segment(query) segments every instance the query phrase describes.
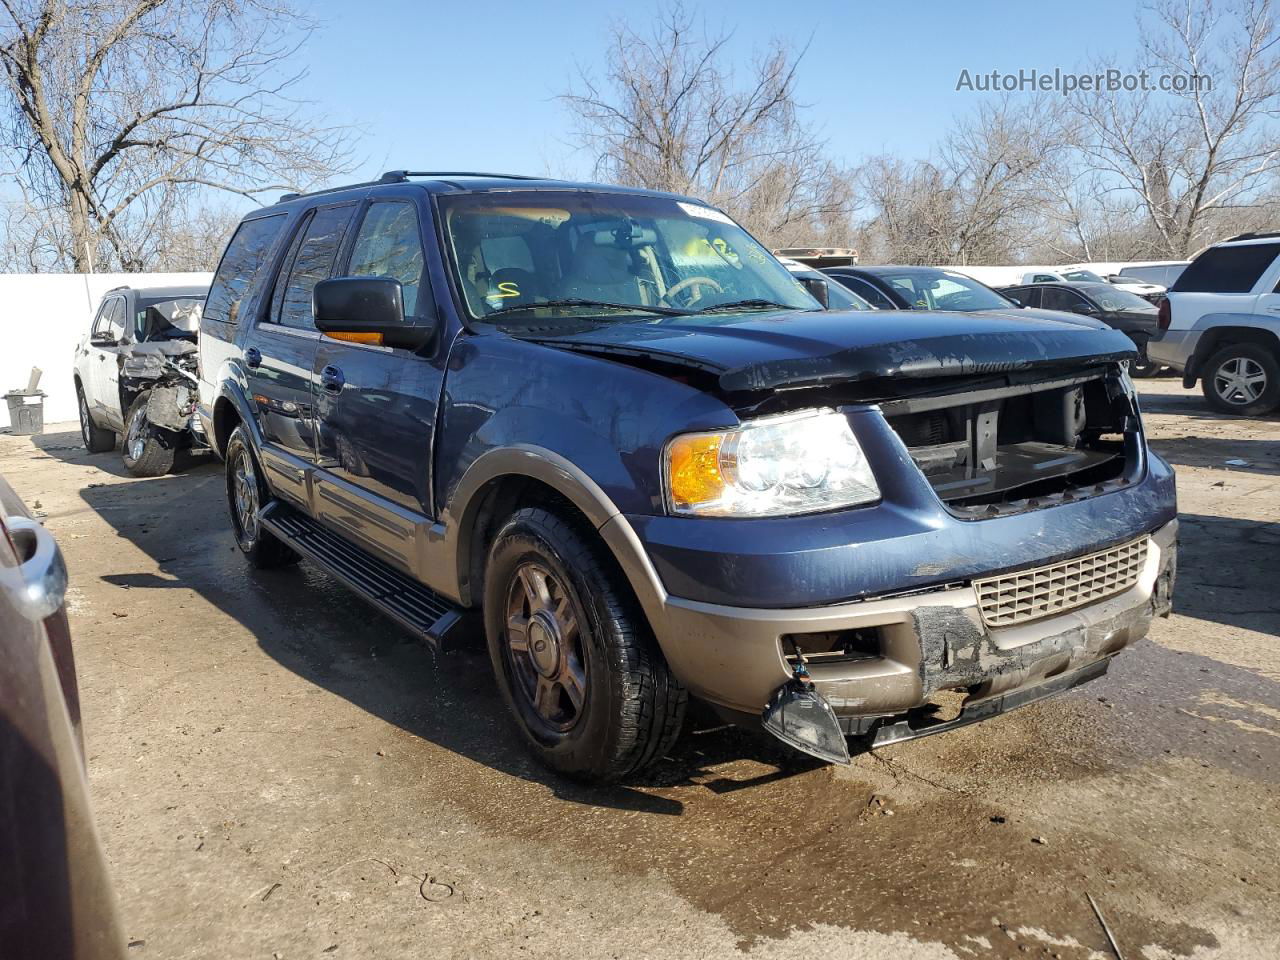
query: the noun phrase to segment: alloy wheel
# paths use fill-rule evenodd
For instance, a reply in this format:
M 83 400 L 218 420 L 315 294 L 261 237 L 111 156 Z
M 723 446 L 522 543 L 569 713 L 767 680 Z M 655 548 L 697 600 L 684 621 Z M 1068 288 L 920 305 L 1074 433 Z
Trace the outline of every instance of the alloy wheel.
M 561 580 L 542 564 L 529 560 L 517 568 L 509 584 L 505 626 L 506 651 L 513 674 L 513 691 L 522 699 L 540 725 L 552 732 L 562 733 L 572 728 L 583 713 L 587 691 L 587 679 L 581 629 L 574 604 Z
M 1218 395 L 1224 402 L 1237 406 L 1245 406 L 1257 401 L 1267 389 L 1267 374 L 1263 367 L 1256 361 L 1248 357 L 1233 357 L 1222 363 L 1214 373 L 1214 388 Z
M 89 414 L 86 400 L 82 391 L 79 392 L 79 410 L 81 425 L 82 440 L 86 449 L 89 449 L 92 445 L 90 433 L 90 423 Z
M 238 523 L 245 539 L 249 541 L 256 539 L 258 532 L 258 489 L 256 475 L 248 451 L 242 449 L 236 461 L 233 474 L 234 504 Z

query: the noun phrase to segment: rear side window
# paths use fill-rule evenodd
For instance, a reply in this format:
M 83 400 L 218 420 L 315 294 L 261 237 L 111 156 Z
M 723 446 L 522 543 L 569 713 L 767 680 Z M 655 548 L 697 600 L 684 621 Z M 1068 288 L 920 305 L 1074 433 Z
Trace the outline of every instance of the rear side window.
M 355 239 L 347 273 L 351 276 L 391 277 L 401 282 L 405 317 L 416 317 L 424 263 L 423 250 L 416 211 L 410 202 L 374 202 L 368 209 Z
M 832 274 L 832 278 L 879 309 L 896 309 L 897 305 L 876 287 L 868 282 L 857 277 L 840 274 Z
M 1172 292 L 1246 293 L 1251 291 L 1263 273 L 1280 253 L 1280 244 L 1269 243 L 1210 248 L 1187 267 L 1172 287 Z
M 214 320 L 233 323 L 238 321 L 241 302 L 264 266 L 270 250 L 286 219 L 284 213 L 243 222 L 233 236 L 223 256 L 210 288 L 203 316 Z
M 282 270 L 273 298 L 271 320 L 287 327 L 304 330 L 314 330 L 312 292 L 318 282 L 329 278 L 348 222 L 354 210 L 354 204 L 318 209 L 296 236 Z

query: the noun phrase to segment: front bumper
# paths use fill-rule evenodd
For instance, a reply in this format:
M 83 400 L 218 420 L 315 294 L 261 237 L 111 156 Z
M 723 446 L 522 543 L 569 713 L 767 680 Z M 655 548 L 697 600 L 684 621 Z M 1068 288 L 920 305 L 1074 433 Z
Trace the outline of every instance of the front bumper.
M 1035 687 L 1102 662 L 1146 634 L 1153 616 L 1167 614 L 1176 570 L 1176 519 L 1151 532 L 1147 557 L 1135 584 L 1122 592 L 1082 607 L 1017 626 L 990 629 L 983 624 L 972 583 L 955 584 L 904 595 L 805 609 L 766 609 L 733 607 L 666 596 L 659 617 L 650 616 L 668 662 L 691 692 L 733 713 L 758 716 L 772 693 L 792 675 L 782 644 L 787 635 L 873 629 L 880 639 L 879 655 L 865 659 L 810 664 L 811 677 L 850 734 L 865 733 L 924 705 L 933 694 L 948 690 L 966 691 L 972 704 Z

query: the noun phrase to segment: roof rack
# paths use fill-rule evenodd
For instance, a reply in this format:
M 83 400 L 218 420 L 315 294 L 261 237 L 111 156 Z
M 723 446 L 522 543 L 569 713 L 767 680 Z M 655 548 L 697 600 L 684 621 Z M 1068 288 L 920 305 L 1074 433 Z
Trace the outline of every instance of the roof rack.
M 1280 237 L 1280 232 L 1248 232 L 1230 237 L 1224 242 L 1230 242 L 1242 240 L 1269 238 Z
M 382 174 L 378 183 L 394 183 L 405 182 L 411 177 L 432 177 L 436 178 L 455 177 L 470 177 L 500 179 L 529 180 L 537 180 L 545 178 L 530 175 L 483 172 L 457 171 L 427 171 L 391 170 Z
M 285 193 L 278 198 L 277 203 L 289 202 L 305 196 L 312 196 L 350 189 L 394 183 L 407 183 L 410 177 L 431 177 L 435 178 L 458 177 L 468 177 L 521 180 L 540 180 L 545 178 L 531 175 L 456 171 L 428 171 L 392 170 L 383 173 L 378 179 L 356 183 L 340 185 L 313 191 Z

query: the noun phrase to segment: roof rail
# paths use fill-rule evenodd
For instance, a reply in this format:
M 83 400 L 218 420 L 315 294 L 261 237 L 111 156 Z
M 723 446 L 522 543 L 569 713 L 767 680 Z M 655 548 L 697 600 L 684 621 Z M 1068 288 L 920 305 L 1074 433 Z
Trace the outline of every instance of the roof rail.
M 1224 242 L 1230 242 L 1242 240 L 1280 237 L 1280 232 L 1248 232 L 1230 237 Z
M 384 173 L 376 180 L 340 185 L 307 192 L 292 192 L 281 195 L 276 202 L 281 203 L 289 202 L 300 198 L 325 194 L 349 189 L 395 183 L 407 182 L 410 177 L 429 177 L 436 178 L 459 177 L 471 177 L 522 180 L 541 180 L 546 178 L 530 175 L 456 171 L 427 171 L 393 170 Z
M 433 177 L 437 178 L 454 177 L 470 177 L 523 180 L 540 180 L 545 178 L 531 175 L 484 172 L 456 171 L 426 171 L 393 170 L 384 172 L 377 183 L 394 183 L 405 182 L 411 177 Z

